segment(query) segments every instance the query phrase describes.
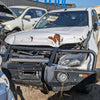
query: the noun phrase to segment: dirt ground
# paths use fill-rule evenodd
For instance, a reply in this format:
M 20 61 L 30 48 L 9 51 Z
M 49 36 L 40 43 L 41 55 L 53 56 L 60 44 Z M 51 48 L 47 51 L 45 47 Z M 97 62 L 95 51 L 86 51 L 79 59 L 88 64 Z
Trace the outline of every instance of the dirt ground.
M 60 97 L 60 93 L 56 92 L 57 93 L 51 92 L 48 93 L 50 94 L 43 94 L 40 90 L 30 87 L 20 86 L 18 85 L 14 86 L 16 87 L 12 86 L 15 91 L 14 92 L 16 100 L 100 100 L 100 82 L 97 82 L 99 83 L 93 85 L 93 90 L 88 94 L 83 94 L 75 92 L 64 92 L 62 97 Z M 99 51 L 97 63 L 97 68 L 99 68 L 100 66 L 100 49 Z

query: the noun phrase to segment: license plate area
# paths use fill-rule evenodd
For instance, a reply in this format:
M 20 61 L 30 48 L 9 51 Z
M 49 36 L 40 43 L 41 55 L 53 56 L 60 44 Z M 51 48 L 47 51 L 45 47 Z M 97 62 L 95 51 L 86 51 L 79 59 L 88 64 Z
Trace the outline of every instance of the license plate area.
M 36 80 L 41 79 L 42 73 L 43 72 L 38 70 L 37 72 L 36 70 L 34 71 L 35 70 L 31 71 L 33 70 L 29 71 L 20 71 L 19 69 L 18 74 L 19 72 L 19 78 L 23 80 Z

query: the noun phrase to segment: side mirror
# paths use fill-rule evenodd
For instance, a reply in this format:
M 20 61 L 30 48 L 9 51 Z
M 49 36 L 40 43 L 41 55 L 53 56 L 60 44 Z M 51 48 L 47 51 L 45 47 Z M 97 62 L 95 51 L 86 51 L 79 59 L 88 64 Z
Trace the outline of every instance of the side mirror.
M 96 23 L 94 23 L 93 28 L 95 31 L 98 29 L 98 24 Z
M 29 20 L 31 19 L 31 16 L 30 15 L 26 15 L 25 14 L 24 19 Z

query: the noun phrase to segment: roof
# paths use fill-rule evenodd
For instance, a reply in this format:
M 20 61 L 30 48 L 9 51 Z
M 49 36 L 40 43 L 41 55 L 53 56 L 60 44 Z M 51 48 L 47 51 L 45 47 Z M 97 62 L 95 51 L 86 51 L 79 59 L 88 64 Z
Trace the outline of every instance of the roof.
M 30 8 L 36 8 L 34 9 L 38 8 L 36 9 L 42 9 L 46 10 L 46 9 L 38 7 L 32 6 L 25 6 L 21 5 L 23 6 L 9 6 L 9 8 L 21 8 L 25 9 Z
M 52 12 L 57 12 L 70 11 L 83 11 L 92 9 L 94 8 L 70 8 L 66 9 L 61 9 L 49 11 Z

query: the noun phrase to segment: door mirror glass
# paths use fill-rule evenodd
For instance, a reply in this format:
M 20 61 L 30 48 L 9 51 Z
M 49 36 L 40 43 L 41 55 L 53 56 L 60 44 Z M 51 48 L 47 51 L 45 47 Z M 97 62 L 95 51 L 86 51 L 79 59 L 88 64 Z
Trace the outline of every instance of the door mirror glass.
M 95 30 L 99 29 L 98 28 L 98 24 L 96 23 L 94 23 L 93 28 Z
M 25 14 L 24 19 L 29 20 L 31 19 L 31 16 L 30 15 L 26 15 Z

